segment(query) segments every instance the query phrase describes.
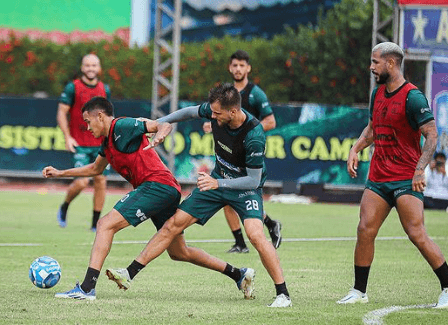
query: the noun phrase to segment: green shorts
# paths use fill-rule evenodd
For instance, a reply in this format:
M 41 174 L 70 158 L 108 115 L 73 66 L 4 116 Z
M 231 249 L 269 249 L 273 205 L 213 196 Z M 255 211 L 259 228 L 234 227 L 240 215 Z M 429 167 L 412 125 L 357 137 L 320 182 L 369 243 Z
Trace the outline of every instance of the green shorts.
M 181 204 L 178 208 L 198 219 L 197 223 L 203 225 L 218 211 L 226 205 L 230 205 L 238 214 L 243 223 L 245 219 L 254 218 L 263 220 L 263 206 L 262 191 L 261 189 L 249 190 L 236 190 L 222 189 L 210 190 L 202 192 L 196 187 L 192 192 Z
M 87 147 L 77 146 L 79 147 L 75 147 L 76 152 L 73 156 L 73 159 L 74 167 L 80 167 L 85 166 L 94 162 L 97 158 L 100 147 Z M 103 175 L 108 175 L 110 170 L 110 165 L 108 164 L 105 170 L 104 169 Z
M 397 181 L 387 182 L 373 182 L 367 179 L 366 185 L 366 189 L 371 190 L 382 197 L 391 207 L 395 206 L 397 198 L 405 194 L 413 195 L 422 201 L 424 200 L 424 196 L 422 192 L 417 192 L 412 190 L 412 180 Z
M 131 225 L 135 227 L 150 217 L 158 231 L 163 225 L 176 211 L 180 201 L 181 196 L 177 189 L 173 187 L 155 182 L 144 182 L 134 190 L 125 195 L 114 207 Z

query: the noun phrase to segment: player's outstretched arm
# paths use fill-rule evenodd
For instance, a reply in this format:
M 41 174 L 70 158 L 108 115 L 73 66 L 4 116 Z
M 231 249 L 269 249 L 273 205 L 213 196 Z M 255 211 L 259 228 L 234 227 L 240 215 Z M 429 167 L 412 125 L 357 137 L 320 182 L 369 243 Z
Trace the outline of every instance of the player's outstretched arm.
M 161 123 L 163 122 L 174 123 L 192 119 L 200 118 L 199 113 L 199 109 L 200 105 L 195 105 L 197 106 L 191 106 L 183 108 L 158 119 L 156 120 Z
M 360 136 L 349 152 L 349 156 L 347 162 L 347 170 L 349 174 L 352 178 L 357 177 L 357 171 L 359 160 L 358 153 L 369 146 L 374 142 L 373 135 L 372 121 L 369 121 L 369 123 L 364 129 Z
M 89 177 L 98 175 L 102 173 L 108 164 L 107 159 L 99 155 L 96 159 L 95 162 L 85 166 L 63 170 L 59 170 L 51 166 L 45 167 L 42 172 L 44 178 L 48 178 L 71 177 Z
M 425 169 L 431 160 L 434 154 L 435 150 L 437 146 L 437 131 L 435 123 L 436 121 L 432 120 L 419 127 L 422 133 L 425 138 L 425 142 L 422 149 L 422 153 L 417 164 L 415 172 L 412 181 L 412 187 L 414 191 L 423 192 L 426 186 L 425 173 Z
M 148 119 L 140 119 L 145 122 L 148 133 L 153 134 L 152 137 L 148 140 L 150 141 L 148 145 L 142 150 L 146 150 L 155 147 L 164 141 L 166 137 L 170 134 L 173 128 L 171 124 L 167 122 L 161 122 Z

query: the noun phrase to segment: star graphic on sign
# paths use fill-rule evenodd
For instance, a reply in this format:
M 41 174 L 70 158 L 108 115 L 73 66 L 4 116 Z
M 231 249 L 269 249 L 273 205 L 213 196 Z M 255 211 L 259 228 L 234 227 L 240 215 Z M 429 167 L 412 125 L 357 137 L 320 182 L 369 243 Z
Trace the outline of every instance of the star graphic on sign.
M 418 9 L 417 17 L 412 17 L 412 22 L 415 28 L 414 33 L 413 42 L 416 42 L 420 37 L 422 41 L 425 41 L 424 29 L 425 27 L 428 23 L 428 19 L 422 16 L 422 11 Z

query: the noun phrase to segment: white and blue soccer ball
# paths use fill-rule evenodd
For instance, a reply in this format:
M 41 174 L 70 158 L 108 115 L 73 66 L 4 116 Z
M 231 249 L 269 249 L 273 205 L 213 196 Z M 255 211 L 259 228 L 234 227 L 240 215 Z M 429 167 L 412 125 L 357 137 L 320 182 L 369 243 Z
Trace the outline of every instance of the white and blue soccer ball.
M 52 287 L 56 285 L 59 281 L 61 277 L 61 269 L 59 263 L 54 259 L 48 256 L 43 256 L 35 259 L 32 263 L 29 270 L 29 277 L 31 281 L 36 287 L 41 288 L 47 289 Z

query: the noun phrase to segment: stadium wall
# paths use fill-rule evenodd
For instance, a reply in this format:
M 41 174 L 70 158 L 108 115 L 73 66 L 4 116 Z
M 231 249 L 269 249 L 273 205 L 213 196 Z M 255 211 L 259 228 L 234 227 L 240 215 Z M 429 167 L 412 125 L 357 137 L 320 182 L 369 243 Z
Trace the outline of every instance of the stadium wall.
M 280 188 L 284 184 L 310 184 L 331 184 L 335 186 L 362 186 L 366 178 L 369 161 L 369 150 L 362 151 L 361 162 L 358 172 L 360 176 L 355 179 L 350 178 L 346 171 L 346 161 L 351 147 L 368 121 L 368 110 L 347 106 L 327 106 L 307 103 L 298 105 L 277 105 L 273 106 L 278 126 L 267 133 L 266 160 L 269 182 Z M 72 168 L 72 155 L 65 151 L 64 137 L 56 122 L 57 99 L 44 99 L 4 97 L 0 102 L 0 176 L 10 175 L 14 176 L 33 175 L 40 176 L 41 169 L 50 164 L 58 168 Z M 179 123 L 175 138 L 175 176 L 183 183 L 194 183 L 199 171 L 210 171 L 214 163 L 212 134 L 204 134 L 201 119 L 187 123 Z M 116 116 L 150 117 L 151 106 L 148 101 L 130 100 L 115 100 Z M 197 103 L 180 101 L 180 108 Z M 165 141 L 163 149 L 167 150 L 170 141 Z

